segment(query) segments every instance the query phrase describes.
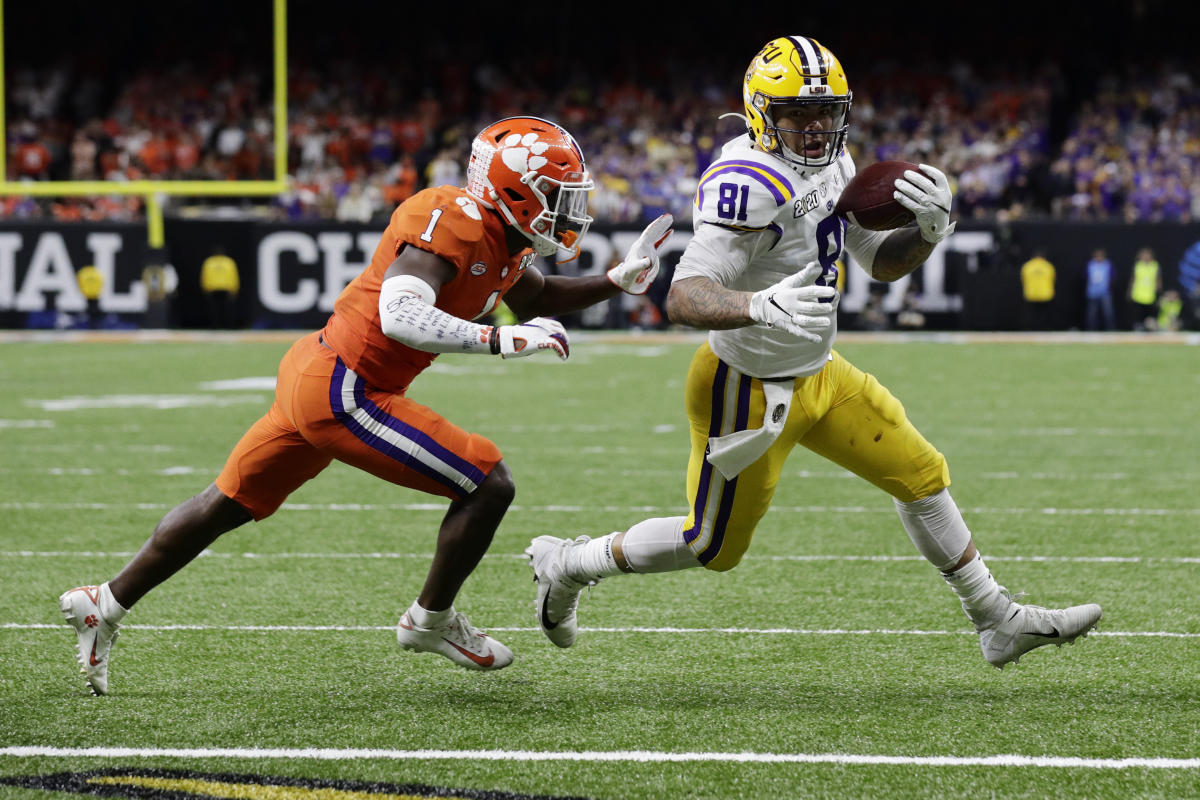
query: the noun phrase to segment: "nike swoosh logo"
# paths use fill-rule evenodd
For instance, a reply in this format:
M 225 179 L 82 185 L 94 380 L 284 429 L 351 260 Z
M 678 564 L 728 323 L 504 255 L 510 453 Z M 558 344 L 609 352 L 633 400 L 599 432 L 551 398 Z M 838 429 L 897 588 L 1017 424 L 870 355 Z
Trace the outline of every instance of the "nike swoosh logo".
M 1062 638 L 1061 634 L 1058 629 L 1052 627 L 1049 633 L 1045 633 L 1031 632 L 1030 636 L 1031 635 L 1047 638 Z
M 71 590 L 72 591 L 83 591 L 92 603 L 98 606 L 99 604 L 99 586 L 81 586 Z
M 90 666 L 97 666 L 104 662 L 96 659 L 96 645 L 98 637 L 93 639 L 93 643 L 90 655 Z
M 494 661 L 494 655 L 490 651 L 486 657 L 482 657 L 465 649 L 453 642 L 443 637 L 443 640 L 477 664 L 483 667 L 489 667 L 493 665 Z
M 541 624 L 544 629 L 551 630 L 556 629 L 559 623 L 551 621 L 548 616 L 547 611 L 548 591 L 543 600 L 540 615 Z

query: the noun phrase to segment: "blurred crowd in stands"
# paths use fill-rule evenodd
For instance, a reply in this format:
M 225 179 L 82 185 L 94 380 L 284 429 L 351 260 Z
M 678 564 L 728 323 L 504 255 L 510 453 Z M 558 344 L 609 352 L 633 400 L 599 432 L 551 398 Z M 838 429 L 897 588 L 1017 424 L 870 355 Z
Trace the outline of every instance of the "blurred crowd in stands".
M 379 221 L 415 191 L 430 185 L 461 184 L 472 137 L 484 124 L 512 113 L 530 113 L 555 119 L 578 136 L 598 185 L 590 206 L 598 222 L 637 223 L 667 210 L 688 221 L 698 173 L 713 159 L 722 142 L 743 130 L 740 119 L 718 117 L 741 109 L 738 71 L 697 65 L 668 72 L 666 81 L 639 80 L 622 70 L 601 74 L 576 70 L 555 83 L 521 77 L 491 64 L 447 61 L 433 84 L 398 67 L 387 71 L 346 63 L 293 67 L 289 75 L 288 192 L 276 200 L 247 203 L 273 218 Z M 1100 77 L 1088 97 L 1066 93 L 1060 71 L 1049 65 L 1017 75 L 998 69 L 985 72 L 960 62 L 931 69 L 891 64 L 847 65 L 854 96 L 849 145 L 860 167 L 878 160 L 897 159 L 937 164 L 956 181 L 956 211 L 960 218 L 1011 219 L 1038 217 L 1179 222 L 1200 220 L 1200 92 L 1193 64 L 1167 64 Z M 138 70 L 113 86 L 69 57 L 57 65 L 33 70 L 11 65 L 7 90 L 7 178 L 16 180 L 269 179 L 275 174 L 271 73 L 232 61 Z M 0 198 L 0 216 L 124 220 L 140 216 L 141 198 L 114 196 L 82 199 Z

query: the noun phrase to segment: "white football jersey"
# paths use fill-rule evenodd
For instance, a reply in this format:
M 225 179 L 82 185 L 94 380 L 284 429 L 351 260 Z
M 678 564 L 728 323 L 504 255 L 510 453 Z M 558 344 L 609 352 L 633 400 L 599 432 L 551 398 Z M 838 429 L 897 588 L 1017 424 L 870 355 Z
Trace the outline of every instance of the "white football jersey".
M 821 169 L 803 170 L 753 147 L 748 134 L 726 142 L 718 158 L 701 176 L 693 209 L 694 235 L 676 268 L 673 281 L 702 275 L 732 290 L 758 292 L 801 270 L 815 260 L 825 268 L 816 284 L 836 287 L 843 247 L 849 249 L 857 261 L 869 272 L 880 242 L 889 234 L 865 230 L 832 213 L 844 186 L 856 172 L 853 160 L 844 150 L 834 162 Z M 760 378 L 812 375 L 819 371 L 829 358 L 836 332 L 836 318 L 819 343 L 812 343 L 783 331 L 759 324 L 741 328 L 709 331 L 709 343 L 716 356 L 743 373 Z

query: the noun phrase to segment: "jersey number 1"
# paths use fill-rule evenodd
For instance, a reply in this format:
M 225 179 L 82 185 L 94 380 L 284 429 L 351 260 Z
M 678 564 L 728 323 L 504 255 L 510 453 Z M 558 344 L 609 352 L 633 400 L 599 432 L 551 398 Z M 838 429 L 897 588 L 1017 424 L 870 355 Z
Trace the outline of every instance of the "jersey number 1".
M 444 210 L 440 208 L 435 208 L 431 214 L 431 219 L 426 229 L 419 237 L 423 241 L 428 242 L 432 242 L 433 239 L 432 234 Z

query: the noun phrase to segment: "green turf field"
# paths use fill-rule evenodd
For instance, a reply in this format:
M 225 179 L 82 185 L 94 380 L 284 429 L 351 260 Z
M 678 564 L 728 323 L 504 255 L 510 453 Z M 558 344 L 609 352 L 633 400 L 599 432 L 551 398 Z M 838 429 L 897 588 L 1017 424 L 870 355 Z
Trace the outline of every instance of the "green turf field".
M 226 777 L 206 787 L 169 772 L 152 779 L 97 775 L 74 782 L 121 796 L 352 797 L 420 795 L 411 785 L 442 787 L 438 796 L 631 798 L 958 797 L 1200 798 L 1200 610 L 1195 589 L 1200 563 L 1200 347 L 1176 344 L 849 342 L 838 349 L 901 397 L 912 420 L 950 460 L 954 495 L 997 579 L 1038 605 L 1099 602 L 1106 610 L 1100 633 L 1071 647 L 1035 651 L 1003 673 L 988 666 L 950 590 L 912 548 L 885 494 L 828 463 L 797 449 L 745 562 L 729 574 L 690 572 L 607 580 L 582 599 L 580 642 L 558 651 L 535 628 L 532 575 L 521 552 L 533 534 L 605 534 L 649 516 L 682 514 L 686 438 L 681 382 L 697 339 L 592 337 L 576 337 L 570 362 L 445 356 L 414 385 L 411 396 L 498 443 L 516 477 L 518 498 L 456 606 L 515 650 L 515 664 L 496 674 L 467 673 L 437 656 L 399 651 L 391 627 L 421 586 L 444 501 L 399 489 L 337 464 L 297 493 L 275 517 L 235 532 L 136 606 L 113 653 L 108 697 L 90 697 L 73 661 L 74 634 L 62 623 L 55 598 L 66 588 L 108 579 L 142 543 L 165 510 L 209 484 L 238 436 L 271 402 L 264 382 L 215 383 L 271 376 L 287 344 L 279 341 L 8 341 L 0 346 L 0 588 L 0 779 L 149 767 Z M 324 780 L 324 790 L 236 785 L 248 776 Z M 0 784 L 0 798 L 78 797 Z M 74 748 L 129 748 L 125 754 L 82 756 Z

